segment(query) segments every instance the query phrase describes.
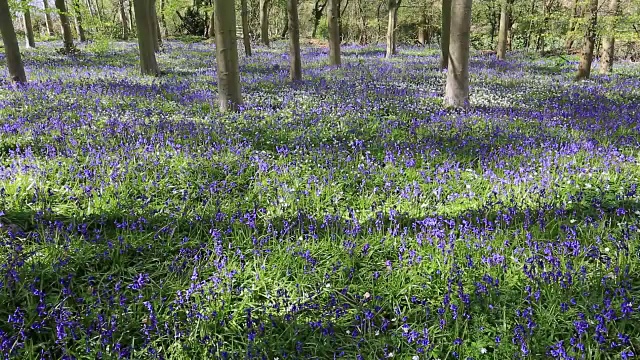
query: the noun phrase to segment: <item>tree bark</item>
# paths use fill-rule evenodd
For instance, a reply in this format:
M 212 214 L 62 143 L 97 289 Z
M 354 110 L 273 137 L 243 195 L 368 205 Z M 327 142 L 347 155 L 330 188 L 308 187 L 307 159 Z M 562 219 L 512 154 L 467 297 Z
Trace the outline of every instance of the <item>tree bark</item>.
M 121 22 L 122 22 L 122 39 L 126 41 L 129 37 L 129 28 L 127 16 L 125 7 L 124 0 L 118 0 L 118 4 Z
M 451 13 L 449 56 L 449 60 L 444 102 L 446 106 L 455 107 L 469 107 L 469 58 L 470 36 L 472 0 L 452 0 Z
M 59 14 L 63 35 L 64 49 L 68 52 L 72 51 L 74 47 L 73 37 L 69 21 L 68 14 L 65 2 L 65 0 L 55 0 L 55 4 Z
M 608 74 L 612 71 L 615 53 L 615 30 L 616 18 L 619 13 L 619 0 L 610 0 L 609 5 L 608 11 L 608 15 L 613 17 L 611 22 L 603 39 L 600 70 L 600 74 Z
M 28 7 L 26 7 L 23 12 L 23 18 L 25 26 L 25 44 L 27 48 L 31 48 L 35 47 L 35 44 L 34 35 L 31 17 L 30 11 Z
M 136 0 L 128 0 L 128 5 L 129 23 L 128 21 L 129 27 L 129 31 L 130 33 L 134 31 L 134 23 L 138 23 L 132 19 L 136 18 L 135 17 L 134 13 L 134 9 L 133 2 Z
M 242 99 L 240 83 L 238 58 L 236 28 L 235 5 L 234 1 L 222 0 L 215 0 L 215 7 L 214 9 L 215 19 L 216 54 L 219 94 L 219 98 L 221 111 L 238 111 L 242 103 Z
M 388 24 L 386 42 L 386 53 L 385 57 L 390 58 L 396 54 L 396 39 L 397 15 L 401 0 L 388 0 Z
M 260 0 L 260 17 L 261 37 L 261 41 L 264 45 L 268 46 L 270 45 L 269 32 L 269 8 L 271 0 Z
M 320 21 L 322 17 L 322 14 L 327 4 L 327 0 L 326 0 L 320 6 L 320 0 L 316 0 L 313 11 L 313 23 L 312 38 L 315 38 L 317 33 L 317 29 L 319 25 Z
M 0 34 L 3 40 L 6 59 L 10 77 L 13 82 L 25 83 L 27 80 L 20 52 L 19 46 L 12 19 L 11 14 L 7 0 L 0 0 Z
M 585 34 L 585 44 L 584 44 L 576 77 L 576 80 L 581 80 L 588 79 L 590 75 L 592 61 L 595 44 L 597 22 L 598 0 L 590 0 L 589 5 L 589 17 Z
M 158 42 L 152 29 L 156 27 L 152 23 L 152 18 L 151 9 L 154 5 L 154 0 L 133 0 L 133 4 L 135 12 L 135 19 L 138 32 L 138 41 L 140 56 L 140 65 L 142 74 L 155 76 L 159 75 L 159 71 L 155 55 L 155 43 Z
M 164 37 L 167 38 L 168 36 L 168 29 L 165 16 L 166 0 L 161 0 L 160 3 L 160 23 Z
M 53 36 L 55 32 L 54 29 L 53 24 L 50 13 L 49 12 L 49 7 L 48 0 L 43 0 L 43 4 L 45 15 L 45 23 L 47 31 L 47 35 L 49 36 Z
M 497 58 L 501 60 L 505 60 L 506 56 L 507 45 L 509 22 L 510 12 L 508 0 L 502 0 L 499 31 L 498 38 L 497 54 Z
M 96 16 L 96 12 L 94 10 L 93 5 L 91 0 L 86 0 L 86 4 L 89 11 L 89 14 L 92 18 Z
M 78 36 L 80 42 L 85 42 L 86 40 L 85 34 L 84 31 L 82 24 L 82 20 L 81 9 L 80 4 L 78 0 L 73 0 L 73 5 L 75 16 L 75 21 L 76 29 Z
M 215 11 L 212 11 L 211 15 L 209 18 L 208 30 L 209 38 L 214 38 L 215 36 Z
M 302 80 L 302 71 L 301 60 L 299 27 L 298 0 L 288 0 L 287 4 L 287 8 L 289 23 L 289 36 L 290 58 L 290 79 L 294 82 Z
M 442 12 L 441 35 L 441 58 L 440 65 L 441 69 L 447 69 L 449 62 L 449 46 L 450 42 L 451 22 L 452 0 L 442 0 Z
M 252 54 L 250 35 L 249 20 L 249 15 L 248 11 L 247 0 L 241 0 L 241 17 L 243 36 L 243 42 L 245 54 L 247 56 L 251 56 Z
M 368 43 L 367 25 L 366 20 L 366 13 L 362 5 L 362 0 L 357 0 L 357 10 L 359 21 L 360 32 L 359 37 L 359 41 L 360 45 L 364 45 Z
M 574 0 L 572 7 L 572 18 L 570 19 L 569 28 L 569 33 L 567 34 L 567 38 L 565 44 L 565 48 L 569 51 L 572 47 L 574 42 L 572 34 L 573 31 L 575 31 L 576 24 L 576 20 L 578 13 L 578 0 Z
M 282 32 L 281 32 L 280 36 L 282 39 L 286 38 L 286 36 L 289 31 L 289 24 L 290 20 L 288 16 L 288 11 L 285 11 L 285 20 Z M 288 2 L 287 5 L 288 7 Z
M 420 21 L 418 31 L 418 43 L 423 46 L 426 46 L 428 42 L 427 37 L 428 37 L 427 32 L 427 17 L 426 10 L 424 7 L 421 13 Z
M 329 59 L 330 65 L 335 66 L 341 66 L 341 50 L 340 48 L 341 44 L 339 22 L 340 11 L 339 4 L 339 0 L 329 0 L 329 19 L 328 23 L 329 39 Z
M 159 22 L 158 20 L 155 0 L 152 0 L 150 7 L 151 21 L 152 31 L 155 39 L 154 44 L 154 48 L 155 52 L 159 52 L 162 44 L 162 39 Z

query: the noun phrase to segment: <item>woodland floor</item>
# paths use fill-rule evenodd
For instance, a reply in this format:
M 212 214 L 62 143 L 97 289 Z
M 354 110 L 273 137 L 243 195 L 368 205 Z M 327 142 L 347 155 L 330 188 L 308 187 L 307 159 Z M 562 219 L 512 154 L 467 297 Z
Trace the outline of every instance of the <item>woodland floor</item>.
M 598 76 L 579 84 L 572 81 L 576 64 L 560 58 L 541 59 L 516 52 L 505 62 L 479 55 L 471 60 L 473 108 L 465 112 L 442 109 L 443 78 L 436 49 L 402 48 L 398 57 L 385 61 L 381 48 L 344 47 L 344 67 L 328 68 L 326 49 L 303 48 L 304 82 L 290 84 L 285 43 L 278 43 L 271 49 L 257 48 L 254 58 L 240 57 L 245 107 L 239 114 L 221 115 L 217 109 L 215 57 L 212 45 L 168 42 L 157 60 L 165 74 L 158 79 L 139 77 L 135 43 L 87 45 L 75 58 L 57 55 L 58 43 L 44 44 L 23 54 L 30 82 L 21 88 L 0 81 L 0 269 L 0 353 L 4 358 L 97 359 L 129 358 L 198 359 L 369 359 L 394 357 L 399 359 L 626 358 L 640 351 L 640 268 L 639 217 L 640 65 L 617 64 L 614 76 Z M 0 78 L 6 79 L 4 58 L 0 56 Z

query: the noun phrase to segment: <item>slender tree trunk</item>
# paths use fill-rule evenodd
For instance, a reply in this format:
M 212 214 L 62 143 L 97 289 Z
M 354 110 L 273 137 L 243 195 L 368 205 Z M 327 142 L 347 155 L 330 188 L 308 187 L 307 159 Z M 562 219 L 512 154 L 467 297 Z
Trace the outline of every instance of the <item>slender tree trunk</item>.
M 69 52 L 73 50 L 74 46 L 72 33 L 69 21 L 68 14 L 65 2 L 65 0 L 55 0 L 55 5 L 59 12 L 60 21 L 62 29 L 63 35 L 64 47 L 65 51 Z
M 390 58 L 396 54 L 396 37 L 397 17 L 398 9 L 402 0 L 388 0 L 388 23 L 386 43 L 386 58 Z
M 581 80 L 588 79 L 590 75 L 592 61 L 595 44 L 597 22 L 598 0 L 590 0 L 589 5 L 589 17 L 585 34 L 585 44 L 584 44 L 576 77 L 576 80 Z
M 93 5 L 91 0 L 86 0 L 86 4 L 89 11 L 89 15 L 93 18 L 97 15 L 96 14 L 94 10 Z
M 208 32 L 210 38 L 215 38 L 215 19 L 216 19 L 215 15 L 215 11 L 212 11 L 211 15 L 209 18 Z
M 140 65 L 142 74 L 155 76 L 159 75 L 159 71 L 155 55 L 155 44 L 157 41 L 153 30 L 156 26 L 152 24 L 152 17 L 151 10 L 153 6 L 153 0 L 134 0 L 133 5 L 135 9 L 135 18 L 138 35 L 137 34 L 140 56 Z
M 129 37 L 129 28 L 127 16 L 125 8 L 124 0 L 118 0 L 118 4 L 120 17 L 122 24 L 122 39 L 126 41 Z
M 451 18 L 449 54 L 449 60 L 444 102 L 446 106 L 455 107 L 465 107 L 469 106 L 469 58 L 471 15 L 472 0 L 453 0 L 451 8 Z
M 287 0 L 287 7 L 289 27 L 289 37 L 290 59 L 290 79 L 294 82 L 302 80 L 302 71 L 299 32 L 298 0 Z
M 339 0 L 329 0 L 329 19 L 328 23 L 329 39 L 329 57 L 330 65 L 335 66 L 341 66 L 341 41 L 339 31 L 339 14 L 340 16 Z
M 340 11 L 341 7 L 342 0 L 337 0 L 338 2 L 338 8 L 340 12 L 339 15 L 339 36 L 342 42 L 343 36 L 344 38 L 343 28 L 344 14 L 349 4 L 349 0 L 345 0 L 345 6 Z
M 285 38 L 289 30 L 289 24 L 290 20 L 287 14 L 287 11 L 285 11 L 285 20 L 282 32 L 280 37 L 283 39 Z
M 250 35 L 249 20 L 249 15 L 248 11 L 247 0 L 241 0 L 241 17 L 243 36 L 243 42 L 245 54 L 247 57 L 252 55 Z
M 0 34 L 3 40 L 6 59 L 10 77 L 13 82 L 23 83 L 27 81 L 25 72 L 20 52 L 19 46 L 12 19 L 11 14 L 7 0 L 0 0 Z
M 261 37 L 261 42 L 265 45 L 270 46 L 269 31 L 269 8 L 271 0 L 260 0 L 260 15 Z
M 427 18 L 426 9 L 423 9 L 422 13 L 421 14 L 419 26 L 418 31 L 418 43 L 423 46 L 427 46 Z
M 506 56 L 507 44 L 508 35 L 509 19 L 509 5 L 508 0 L 502 0 L 499 32 L 498 39 L 497 56 L 499 60 L 504 60 Z
M 169 37 L 168 36 L 168 29 L 165 16 L 166 0 L 161 0 L 160 3 L 160 24 L 162 29 L 162 33 L 163 33 L 165 38 Z
M 526 36 L 524 40 L 524 48 L 529 49 L 531 44 L 531 37 L 533 32 L 534 24 L 534 17 L 532 16 L 529 22 L 529 27 L 527 32 L 526 30 Z M 531 5 L 529 14 L 531 14 L 531 15 L 535 14 L 536 4 L 536 0 L 531 0 Z
M 160 26 L 158 19 L 157 12 L 155 4 L 156 4 L 155 0 L 151 1 L 153 2 L 152 7 L 150 11 L 152 16 L 152 24 L 155 40 L 156 38 L 155 45 L 155 50 L 156 52 L 160 51 L 160 47 L 162 46 L 162 38 Z
M 216 17 L 215 22 L 216 54 L 220 107 L 222 112 L 231 111 L 237 111 L 242 104 L 242 99 L 240 83 L 238 58 L 236 28 L 235 3 L 227 0 L 214 0 L 215 4 L 214 13 Z
M 320 2 L 321 0 L 316 0 L 314 7 L 313 14 L 313 25 L 312 38 L 315 38 L 317 34 L 317 30 L 321 19 L 322 18 L 322 14 L 327 4 L 327 0 L 324 1 L 321 6 Z
M 25 41 L 26 39 L 25 44 L 27 48 L 31 48 L 35 47 L 34 33 L 33 30 L 30 11 L 28 7 L 23 11 L 23 18 L 25 26 L 25 36 L 26 34 Z
M 86 39 L 84 31 L 82 24 L 82 20 L 81 9 L 80 4 L 78 0 L 73 0 L 73 4 L 75 15 L 75 20 L 76 30 L 78 34 L 79 41 L 85 43 Z
M 576 23 L 576 19 L 578 15 L 578 0 L 574 0 L 572 7 L 572 17 L 570 20 L 569 26 L 569 30 L 565 44 L 565 48 L 569 51 L 572 47 L 574 42 L 572 33 L 575 31 Z
M 364 45 L 368 43 L 367 25 L 366 20 L 366 13 L 363 8 L 362 1 L 363 0 L 357 0 L 357 10 L 359 21 L 360 32 L 359 37 L 359 41 L 360 45 Z
M 53 36 L 55 32 L 54 29 L 53 23 L 49 11 L 49 7 L 48 0 L 43 0 L 43 4 L 45 15 L 45 23 L 47 31 L 47 35 L 49 36 Z
M 610 0 L 609 5 L 608 11 L 608 15 L 613 17 L 611 22 L 607 30 L 607 34 L 603 38 L 603 42 L 601 59 L 600 72 L 602 74 L 608 74 L 612 71 L 614 59 L 615 51 L 615 35 L 614 37 L 615 30 L 616 18 L 619 13 L 619 0 Z
M 135 17 L 133 4 L 135 0 L 128 0 L 128 6 L 129 20 L 128 25 L 129 23 L 129 31 L 130 33 L 134 31 L 134 23 L 137 23 L 137 21 L 133 21 L 133 20 Z
M 104 4 L 100 2 L 103 0 L 96 0 L 96 9 L 98 17 L 101 22 L 103 21 L 104 15 L 103 11 L 104 5 Z
M 447 69 L 449 62 L 449 46 L 450 42 L 451 22 L 452 4 L 452 0 L 442 0 L 442 12 L 441 35 L 441 60 L 440 65 L 441 69 Z

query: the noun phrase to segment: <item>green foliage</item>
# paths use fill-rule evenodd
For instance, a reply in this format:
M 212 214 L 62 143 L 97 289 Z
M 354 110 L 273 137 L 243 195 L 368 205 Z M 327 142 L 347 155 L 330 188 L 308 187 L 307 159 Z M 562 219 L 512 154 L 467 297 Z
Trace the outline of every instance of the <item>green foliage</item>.
M 86 50 L 98 56 L 104 56 L 108 54 L 113 51 L 113 42 L 109 38 L 105 37 L 101 37 L 91 41 L 86 47 Z
M 209 19 L 210 13 L 202 12 L 199 8 L 193 7 L 187 7 L 179 16 L 180 22 L 177 27 L 177 32 L 182 34 L 196 36 L 201 36 L 205 33 L 205 29 L 209 26 Z

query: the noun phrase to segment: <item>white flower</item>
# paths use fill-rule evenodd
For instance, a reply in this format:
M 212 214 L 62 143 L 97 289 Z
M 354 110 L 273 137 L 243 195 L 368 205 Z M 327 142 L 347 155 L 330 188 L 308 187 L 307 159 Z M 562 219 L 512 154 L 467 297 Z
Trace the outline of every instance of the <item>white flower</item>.
M 418 355 L 414 355 L 412 358 L 412 360 L 419 360 L 419 356 Z
M 483 348 L 480 349 L 481 354 L 483 354 L 487 353 L 487 349 L 483 347 Z
M 604 249 L 605 250 L 603 251 L 608 253 L 610 250 L 610 248 L 609 247 L 605 247 Z
M 387 358 L 391 358 L 395 355 L 394 354 L 393 352 L 389 352 L 387 355 Z

